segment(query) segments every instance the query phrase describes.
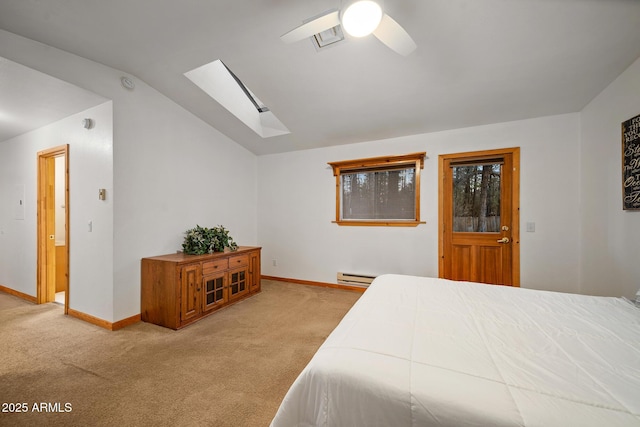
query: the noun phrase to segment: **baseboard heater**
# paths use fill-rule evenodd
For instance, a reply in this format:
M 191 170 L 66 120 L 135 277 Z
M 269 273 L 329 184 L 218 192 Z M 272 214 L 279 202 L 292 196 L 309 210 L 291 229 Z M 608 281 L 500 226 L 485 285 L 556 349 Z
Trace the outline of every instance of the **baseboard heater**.
M 337 276 L 337 280 L 338 284 L 342 284 L 346 285 L 357 286 L 368 287 L 375 278 L 377 276 L 364 275 L 348 273 L 338 272 Z

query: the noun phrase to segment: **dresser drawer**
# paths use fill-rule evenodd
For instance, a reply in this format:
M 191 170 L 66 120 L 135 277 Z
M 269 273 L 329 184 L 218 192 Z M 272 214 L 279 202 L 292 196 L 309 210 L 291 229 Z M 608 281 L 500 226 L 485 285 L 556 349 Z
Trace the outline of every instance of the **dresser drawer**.
M 239 256 L 234 256 L 229 258 L 229 268 L 233 268 L 237 267 L 246 266 L 249 264 L 249 256 L 247 255 L 237 255 Z
M 205 262 L 202 265 L 202 271 L 203 277 L 216 272 L 227 270 L 229 267 L 229 259 L 220 259 L 222 260 L 217 260 Z

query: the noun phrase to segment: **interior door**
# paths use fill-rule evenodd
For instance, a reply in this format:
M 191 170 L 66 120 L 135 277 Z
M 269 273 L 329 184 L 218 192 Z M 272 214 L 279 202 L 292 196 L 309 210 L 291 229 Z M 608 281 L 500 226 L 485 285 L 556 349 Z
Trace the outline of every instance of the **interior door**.
M 439 164 L 441 181 L 439 190 L 440 230 L 440 255 L 439 276 L 448 279 L 514 286 L 519 286 L 519 148 L 445 155 L 441 155 Z
M 55 157 L 48 157 L 46 160 L 46 174 L 44 207 L 47 212 L 45 222 L 45 230 L 46 238 L 45 242 L 46 272 L 46 301 L 50 302 L 55 300 L 56 284 L 56 265 L 55 230 Z
M 70 245 L 69 236 L 69 145 L 64 145 L 37 152 L 38 169 L 37 174 L 37 301 L 39 304 L 55 301 L 57 275 L 66 283 L 64 312 L 68 315 L 69 303 L 69 249 Z M 59 258 L 56 253 L 55 237 L 56 231 L 56 169 L 63 169 L 57 172 L 63 174 L 60 185 L 64 186 L 63 197 L 59 202 L 64 205 L 64 218 L 59 219 L 64 222 L 64 234 L 63 239 L 65 243 L 64 251 Z M 56 167 L 56 158 L 64 158 Z

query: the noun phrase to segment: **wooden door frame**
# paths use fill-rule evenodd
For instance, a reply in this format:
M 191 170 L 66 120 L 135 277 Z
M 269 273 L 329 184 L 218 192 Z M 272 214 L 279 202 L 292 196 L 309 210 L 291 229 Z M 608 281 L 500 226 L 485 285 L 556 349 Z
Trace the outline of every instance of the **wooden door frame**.
M 445 244 L 444 239 L 444 167 L 445 161 L 453 159 L 460 160 L 462 159 L 477 160 L 510 154 L 512 157 L 513 166 L 511 195 L 512 203 L 512 208 L 511 212 L 512 218 L 511 234 L 512 242 L 512 286 L 516 287 L 520 287 L 520 218 L 519 214 L 520 206 L 520 147 L 508 148 L 470 152 L 446 154 L 439 155 L 439 177 L 438 196 L 439 222 L 438 237 L 439 277 L 443 277 L 445 268 L 444 261 L 444 248 Z
M 57 157 L 64 156 L 65 160 L 65 247 L 67 260 L 65 273 L 67 278 L 67 288 L 65 292 L 65 298 L 64 313 L 68 315 L 69 305 L 69 291 L 70 287 L 69 274 L 69 270 L 70 260 L 69 256 L 70 240 L 70 225 L 69 220 L 70 216 L 69 193 L 69 144 L 58 146 L 37 152 L 37 295 L 36 299 L 38 304 L 49 302 L 48 295 L 50 291 L 49 286 L 47 263 L 47 250 L 46 246 L 47 236 L 47 222 L 52 214 L 44 202 L 46 194 L 46 185 L 52 177 L 50 166 L 51 162 Z

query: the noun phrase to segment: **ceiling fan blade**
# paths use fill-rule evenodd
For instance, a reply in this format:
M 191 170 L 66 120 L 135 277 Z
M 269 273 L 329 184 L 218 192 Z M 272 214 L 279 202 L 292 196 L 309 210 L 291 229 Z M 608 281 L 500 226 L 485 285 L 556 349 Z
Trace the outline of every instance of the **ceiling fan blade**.
M 384 14 L 379 25 L 373 33 L 378 39 L 390 48 L 400 54 L 405 56 L 408 55 L 416 49 L 417 45 L 407 32 L 394 20 L 389 15 Z
M 283 42 L 287 43 L 291 43 L 299 41 L 336 26 L 340 24 L 339 11 L 332 11 L 309 22 L 303 24 L 288 32 L 280 37 Z

